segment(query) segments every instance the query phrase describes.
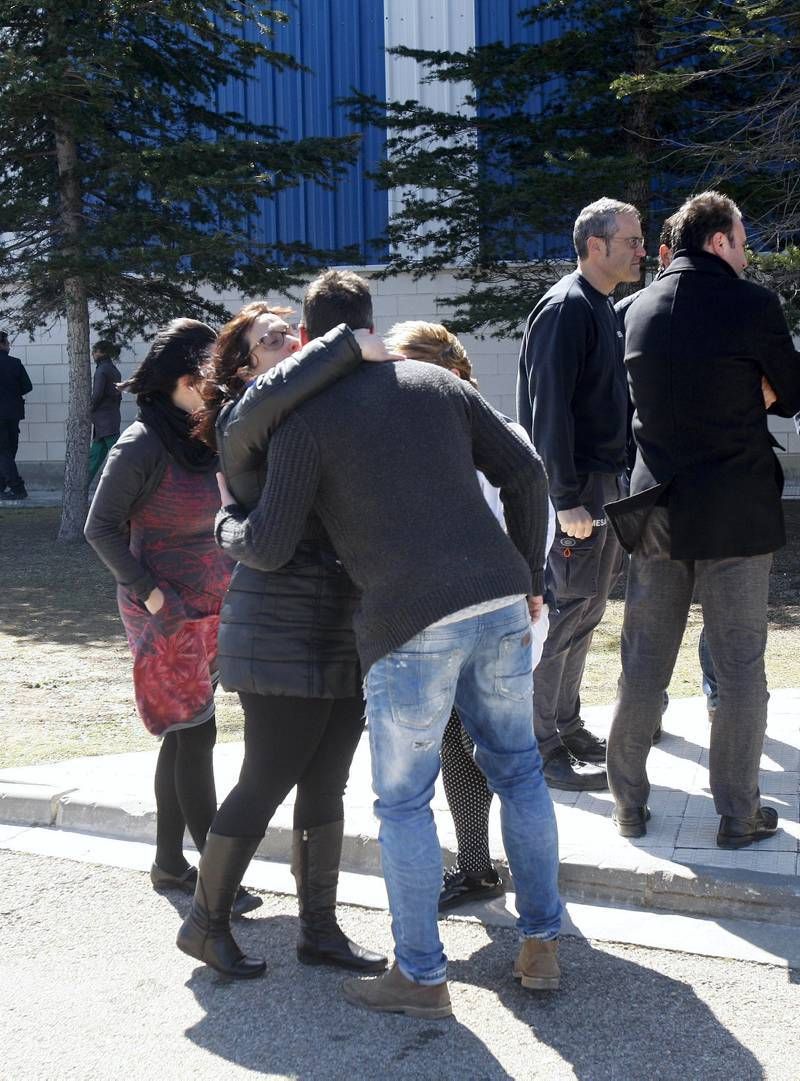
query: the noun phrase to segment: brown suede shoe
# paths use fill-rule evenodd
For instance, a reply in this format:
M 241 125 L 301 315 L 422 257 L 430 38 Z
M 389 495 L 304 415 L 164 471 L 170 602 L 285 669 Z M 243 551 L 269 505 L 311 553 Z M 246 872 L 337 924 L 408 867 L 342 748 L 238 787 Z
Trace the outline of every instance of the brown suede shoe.
M 406 978 L 395 964 L 386 974 L 374 979 L 347 979 L 342 985 L 342 992 L 346 1000 L 352 1004 L 375 1011 L 401 1013 L 411 1017 L 427 1019 L 440 1019 L 453 1015 L 447 983 L 431 986 L 418 984 Z
M 557 957 L 558 947 L 558 939 L 542 940 L 528 937 L 523 942 L 514 965 L 513 974 L 515 978 L 520 979 L 524 988 L 540 990 L 557 990 L 560 985 L 560 970 Z

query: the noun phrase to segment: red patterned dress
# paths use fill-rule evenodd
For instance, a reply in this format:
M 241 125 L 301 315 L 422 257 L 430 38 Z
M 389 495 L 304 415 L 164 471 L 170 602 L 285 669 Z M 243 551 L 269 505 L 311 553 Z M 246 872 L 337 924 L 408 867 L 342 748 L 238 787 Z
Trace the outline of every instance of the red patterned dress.
M 220 608 L 234 564 L 217 546 L 213 537 L 214 519 L 220 505 L 214 471 L 190 472 L 171 459 L 159 487 L 130 521 L 130 549 L 135 558 L 155 577 L 166 601 L 155 616 L 123 586 L 117 586 L 118 606 L 133 657 L 133 680 L 137 709 L 147 729 L 158 737 L 168 731 L 203 723 L 215 713 L 213 697 L 217 676 L 217 642 Z

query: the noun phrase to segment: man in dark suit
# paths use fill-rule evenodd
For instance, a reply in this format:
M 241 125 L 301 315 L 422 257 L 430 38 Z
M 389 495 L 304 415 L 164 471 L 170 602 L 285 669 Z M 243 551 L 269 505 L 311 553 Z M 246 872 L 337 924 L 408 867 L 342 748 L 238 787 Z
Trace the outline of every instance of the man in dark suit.
M 11 501 L 25 499 L 28 495 L 24 482 L 17 469 L 15 460 L 19 441 L 19 421 L 24 418 L 24 396 L 32 390 L 31 381 L 20 359 L 10 355 L 10 346 L 7 331 L 0 331 L 0 500 Z
M 767 596 L 772 553 L 785 543 L 781 498 L 782 476 L 767 425 L 761 381 L 766 377 L 777 398 L 770 411 L 790 417 L 800 406 L 800 362 L 778 299 L 771 291 L 740 277 L 747 264 L 745 231 L 737 205 L 721 194 L 708 191 L 688 201 L 679 211 L 673 227 L 675 250 L 671 264 L 626 312 L 626 365 L 634 408 L 633 429 L 637 450 L 629 498 L 608 505 L 607 512 L 624 547 L 632 553 L 622 638 L 622 674 L 607 755 L 608 780 L 616 803 L 614 819 L 622 836 L 643 836 L 649 816 L 646 758 L 684 631 L 695 585 L 702 603 L 707 639 L 716 667 L 720 698 L 711 735 L 710 784 L 720 821 L 717 842 L 721 847 L 742 847 L 775 833 L 778 813 L 760 805 L 758 770 L 768 710 L 764 658 L 767 630 Z
M 92 356 L 96 364 L 90 406 L 90 412 L 93 429 L 93 438 L 90 449 L 89 462 L 89 478 L 90 482 L 102 466 L 109 451 L 114 445 L 119 437 L 121 424 L 121 393 L 118 388 L 122 376 L 113 359 L 119 351 L 112 341 L 99 340 L 92 349 Z

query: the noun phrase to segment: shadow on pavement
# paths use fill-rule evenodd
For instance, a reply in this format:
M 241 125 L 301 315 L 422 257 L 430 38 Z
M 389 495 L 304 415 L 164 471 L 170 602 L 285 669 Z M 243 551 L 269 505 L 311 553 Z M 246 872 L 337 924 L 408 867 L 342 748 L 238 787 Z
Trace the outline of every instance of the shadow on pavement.
M 726 1029 L 688 984 L 641 965 L 595 948 L 588 942 L 564 937 L 560 943 L 561 989 L 555 993 L 528 991 L 511 978 L 511 967 L 519 946 L 515 931 L 508 929 L 485 927 L 492 941 L 464 961 L 450 962 L 449 978 L 493 990 L 502 1006 L 531 1029 L 535 1037 L 569 1062 L 578 1081 L 650 1079 L 661 1081 L 685 1081 L 699 1077 L 706 1081 L 760 1081 L 766 1076 L 754 1055 Z M 531 1077 L 538 1075 L 533 1062 Z
M 296 962 L 294 951 L 297 920 L 282 916 L 242 921 L 234 927 L 234 935 L 244 951 L 265 956 L 268 966 L 265 978 L 230 983 L 203 966 L 195 969 L 187 982 L 205 1016 L 185 1032 L 187 1038 L 215 1055 L 261 1074 L 307 1079 L 413 1078 L 417 1079 L 472 1078 L 501 1081 L 511 1077 L 483 1043 L 455 1017 L 440 1021 L 416 1020 L 389 1014 L 376 1014 L 348 1005 L 339 990 L 348 973 L 327 967 L 307 968 Z M 367 943 L 378 949 L 384 942 Z

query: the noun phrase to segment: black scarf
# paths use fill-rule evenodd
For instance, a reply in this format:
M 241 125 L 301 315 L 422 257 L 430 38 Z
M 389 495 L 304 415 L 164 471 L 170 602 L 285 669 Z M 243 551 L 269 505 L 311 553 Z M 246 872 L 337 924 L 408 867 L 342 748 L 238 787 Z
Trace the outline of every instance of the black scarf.
M 217 453 L 206 445 L 191 436 L 191 415 L 178 407 L 165 394 L 157 393 L 150 396 L 139 404 L 139 418 L 158 435 L 168 452 L 179 465 L 191 472 L 204 473 L 218 468 Z

